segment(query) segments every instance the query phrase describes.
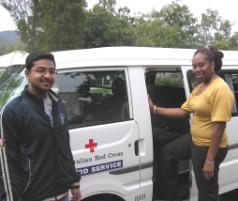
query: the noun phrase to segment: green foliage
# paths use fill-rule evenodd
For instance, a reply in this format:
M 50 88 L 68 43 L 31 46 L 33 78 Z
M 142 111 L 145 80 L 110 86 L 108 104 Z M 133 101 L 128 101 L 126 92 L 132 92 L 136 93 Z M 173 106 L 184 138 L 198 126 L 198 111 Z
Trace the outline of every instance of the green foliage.
M 99 47 L 112 46 L 129 45 L 133 45 L 134 39 L 134 35 L 133 30 L 131 25 L 128 21 L 127 15 L 121 13 L 117 14 L 114 10 L 113 5 L 107 6 L 104 1 L 103 5 L 99 3 L 93 7 L 93 9 L 88 11 L 87 16 L 85 29 L 84 36 L 84 47 L 86 48 Z
M 135 19 L 135 29 L 134 27 L 135 35 L 135 45 L 138 46 L 155 46 L 154 37 L 152 33 L 156 33 L 156 30 L 154 29 L 160 29 L 160 26 L 153 26 L 151 19 L 147 20 L 143 17 L 138 17 L 140 18 Z
M 163 72 L 159 73 L 159 72 L 156 74 L 155 85 L 160 86 L 164 86 L 179 87 L 183 88 L 184 86 L 182 77 L 181 73 L 177 72 L 170 72 L 172 73 L 167 72 L 165 73 Z
M 181 87 L 183 87 L 183 81 L 178 79 L 176 80 L 172 78 L 158 78 L 156 81 L 156 85 L 161 86 L 172 86 L 170 87 L 174 86 L 183 88 Z
M 74 49 L 81 48 L 83 43 L 83 30 L 84 26 L 85 14 L 84 8 L 85 4 L 84 0 L 73 0 L 69 1 L 61 0 L 51 0 L 53 1 L 42 0 L 39 6 L 40 15 L 39 24 L 39 29 L 37 33 L 36 44 L 37 48 L 38 47 L 42 46 L 42 49 L 50 51 L 62 50 L 67 49 Z
M 229 49 L 234 50 L 238 50 L 238 33 L 237 32 L 233 35 L 232 36 L 229 40 L 230 46 L 229 44 Z
M 194 47 L 195 35 L 197 32 L 196 20 L 189 11 L 187 6 L 182 6 L 175 2 L 171 2 L 173 3 L 162 8 L 160 12 L 154 11 L 148 16 L 148 20 L 146 20 L 139 18 L 137 22 L 136 31 L 138 33 L 142 33 L 141 35 L 137 34 L 136 37 L 137 37 L 136 44 L 140 46 L 140 42 L 144 40 L 149 42 L 149 46 L 171 47 L 190 48 Z
M 68 49 L 74 49 L 82 47 L 83 41 L 83 36 L 85 9 L 86 4 L 84 0 L 73 0 L 69 1 L 61 0 L 53 0 L 49 1 L 45 0 L 18 0 L 10 1 L 5 0 L 5 5 L 10 11 L 16 22 L 21 35 L 21 38 L 24 43 L 26 43 L 28 51 L 31 51 L 37 48 L 38 49 L 46 50 L 50 51 Z M 29 5 L 25 8 L 24 5 Z
M 159 11 L 152 10 L 149 14 L 142 14 L 136 17 L 131 17 L 130 10 L 126 7 L 115 10 L 116 0 L 101 0 L 91 9 L 86 9 L 86 0 L 2 0 L 4 6 L 9 10 L 19 29 L 22 42 L 25 44 L 28 51 L 39 49 L 50 51 L 111 46 L 144 46 L 165 47 L 188 48 L 197 48 L 212 43 L 216 45 L 221 49 L 238 49 L 237 38 L 237 32 L 231 36 L 231 29 L 233 25 L 227 20 L 223 20 L 219 15 L 218 11 L 209 9 L 203 14 L 200 23 L 193 15 L 188 8 L 179 1 L 175 1 L 165 6 Z
M 30 24 L 33 24 L 29 21 L 32 19 L 31 16 L 34 15 L 32 8 L 33 8 L 35 3 L 39 1 L 37 0 L 2 0 L 2 4 L 5 8 L 9 10 L 10 13 L 16 23 L 19 30 L 21 39 L 27 46 L 31 44 L 32 42 L 32 30 Z
M 116 0 L 99 0 L 99 1 L 98 5 L 102 7 L 103 7 L 104 10 L 106 10 L 111 13 L 114 13 L 115 11 Z
M 25 44 L 21 42 L 20 43 L 12 45 L 10 45 L 4 48 L 3 52 L 6 54 L 14 51 L 19 51 L 20 50 L 24 51 L 26 48 Z
M 229 40 L 231 33 L 232 24 L 227 20 L 223 20 L 219 14 L 217 10 L 206 9 L 206 13 L 202 14 L 202 17 L 201 22 L 199 26 L 199 34 L 200 42 L 201 46 L 206 46 L 209 44 L 214 44 L 223 49 L 229 49 L 230 44 Z

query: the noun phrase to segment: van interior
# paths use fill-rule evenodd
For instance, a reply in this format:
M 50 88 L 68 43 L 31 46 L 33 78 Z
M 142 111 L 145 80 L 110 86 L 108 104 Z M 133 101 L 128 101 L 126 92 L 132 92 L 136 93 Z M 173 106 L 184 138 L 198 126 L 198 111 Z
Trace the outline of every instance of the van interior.
M 153 200 L 162 199 L 167 199 L 165 194 L 164 183 L 163 178 L 160 176 L 161 172 L 161 157 L 160 152 L 162 148 L 180 137 L 184 135 L 189 135 L 190 129 L 189 122 L 189 118 L 173 118 L 162 116 L 157 114 L 153 114 L 153 111 L 151 111 L 151 118 L 153 135 L 154 151 L 154 163 L 153 180 L 154 184 L 153 195 Z M 182 79 L 182 72 L 171 72 L 157 71 L 153 69 L 146 72 L 146 80 L 147 90 L 148 94 L 155 105 L 168 108 L 180 107 L 186 99 L 185 92 Z M 183 199 L 189 199 L 189 191 L 191 183 L 190 171 L 191 167 L 190 158 L 186 158 L 188 159 L 179 160 L 177 166 L 177 174 L 179 189 L 179 196 Z

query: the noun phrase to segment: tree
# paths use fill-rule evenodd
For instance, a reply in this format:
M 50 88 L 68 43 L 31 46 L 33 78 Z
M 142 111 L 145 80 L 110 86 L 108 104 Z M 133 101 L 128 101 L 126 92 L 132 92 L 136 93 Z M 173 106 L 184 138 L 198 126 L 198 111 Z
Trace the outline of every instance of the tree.
M 154 10 L 148 14 L 143 14 L 137 17 L 130 17 L 130 10 L 126 7 L 115 10 L 116 0 L 101 0 L 90 10 L 86 10 L 86 0 L 2 0 L 4 5 L 10 12 L 17 24 L 22 41 L 26 44 L 28 51 L 32 51 L 36 48 L 51 51 L 70 49 L 87 48 L 110 46 L 116 46 L 127 45 L 165 47 L 190 48 L 195 48 L 207 45 L 211 43 L 216 44 L 218 48 L 223 49 L 236 48 L 236 42 L 237 35 L 230 37 L 232 25 L 228 20 L 223 20 L 216 11 L 209 9 L 202 16 L 200 24 L 198 24 L 198 20 L 192 15 L 187 6 L 181 4 L 179 0 L 165 6 L 159 11 Z
M 172 37 L 175 43 L 176 47 L 186 48 L 193 47 L 197 44 L 195 42 L 196 40 L 195 35 L 197 32 L 197 20 L 191 13 L 186 5 L 180 5 L 178 0 L 177 2 L 173 2 L 170 4 L 166 6 L 157 14 L 162 23 L 165 27 L 166 28 L 164 29 L 173 30 L 173 35 Z
M 98 5 L 102 6 L 104 9 L 105 10 L 109 11 L 107 12 L 115 13 L 115 10 L 116 0 L 99 0 L 99 4 Z
M 129 45 L 133 45 L 134 39 L 134 35 L 131 23 L 130 22 L 127 13 L 129 10 L 125 8 L 118 10 L 121 12 L 117 13 L 114 8 L 115 1 L 108 1 L 104 0 L 99 2 L 99 4 L 95 5 L 92 10 L 88 10 L 85 29 L 84 36 L 84 47 L 87 48 L 97 47 L 114 46 Z
M 36 49 L 41 49 L 50 51 L 57 50 L 70 49 L 81 48 L 82 46 L 84 22 L 85 16 L 84 9 L 86 5 L 85 0 L 53 0 L 49 1 L 45 0 L 3 0 L 4 5 L 10 12 L 17 24 L 17 26 L 20 32 L 21 38 L 26 44 L 29 51 Z
M 135 45 L 138 46 L 155 46 L 154 36 L 153 36 L 152 32 L 155 31 L 156 33 L 155 29 L 157 29 L 161 26 L 153 26 L 151 19 L 149 15 L 145 16 L 141 16 L 135 19 L 135 25 L 134 29 L 135 33 Z
M 229 47 L 229 39 L 231 34 L 232 24 L 227 20 L 223 20 L 219 14 L 217 10 L 214 10 L 208 9 L 205 11 L 207 12 L 202 14 L 201 22 L 199 26 L 199 31 L 200 45 L 202 46 L 206 46 L 210 44 L 215 44 L 219 48 L 224 49 L 228 49 Z
M 27 46 L 31 46 L 34 50 L 35 45 L 34 41 L 35 41 L 36 30 L 37 20 L 37 9 L 39 2 L 39 0 L 2 0 L 2 4 L 10 13 L 16 23 L 18 28 L 20 32 L 21 40 L 26 43 Z
M 85 9 L 86 4 L 84 0 L 50 0 L 52 1 L 45 0 L 41 0 L 39 9 L 41 18 L 39 22 L 39 29 L 38 36 L 37 45 L 43 47 L 43 49 L 53 51 L 57 50 L 72 49 L 77 49 L 83 47 L 83 34 L 85 19 Z
M 230 43 L 229 49 L 236 50 L 238 50 L 238 32 L 234 33 L 229 39 L 229 43 Z
M 148 45 L 164 47 L 178 47 L 184 48 L 195 47 L 196 43 L 196 38 L 197 28 L 196 23 L 197 19 L 193 17 L 189 10 L 187 6 L 181 5 L 177 2 L 172 2 L 171 4 L 167 5 L 160 10 L 162 11 L 152 11 L 151 15 L 146 16 L 145 20 L 141 19 L 138 20 L 136 26 L 136 33 L 140 33 L 141 35 L 136 34 L 136 43 L 139 44 L 144 41 L 142 40 L 148 41 Z

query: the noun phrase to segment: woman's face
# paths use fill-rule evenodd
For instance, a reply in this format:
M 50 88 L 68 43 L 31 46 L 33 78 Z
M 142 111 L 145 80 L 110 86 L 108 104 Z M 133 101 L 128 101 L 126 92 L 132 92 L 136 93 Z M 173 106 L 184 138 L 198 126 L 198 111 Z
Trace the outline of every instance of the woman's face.
M 215 62 L 211 62 L 207 59 L 207 55 L 202 53 L 198 53 L 196 54 L 195 54 L 192 60 L 193 72 L 196 79 L 200 82 L 205 82 L 209 81 L 214 73 Z

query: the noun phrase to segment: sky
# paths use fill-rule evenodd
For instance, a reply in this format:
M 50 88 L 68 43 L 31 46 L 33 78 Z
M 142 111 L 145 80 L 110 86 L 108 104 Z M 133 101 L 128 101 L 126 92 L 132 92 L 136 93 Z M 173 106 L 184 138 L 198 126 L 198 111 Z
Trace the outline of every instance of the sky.
M 16 26 L 8 11 L 4 8 L 1 5 L 0 7 L 0 14 L 1 18 L 0 23 L 0 31 L 13 30 L 17 29 L 16 28 Z
M 235 25 L 233 25 L 232 32 L 238 32 L 238 13 L 236 5 L 237 0 L 180 0 L 181 5 L 187 5 L 191 13 L 200 20 L 201 13 L 205 13 L 208 8 L 210 8 L 213 10 L 218 10 L 219 15 L 221 16 L 223 20 L 228 20 Z M 117 3 L 117 7 L 121 7 L 126 6 L 131 9 L 131 14 L 148 13 L 154 9 L 159 11 L 162 7 L 173 2 L 173 0 L 116 0 Z M 1 18 L 0 23 L 0 31 L 11 30 L 15 30 L 16 26 L 7 10 L 0 6 L 0 14 Z M 86 0 L 88 3 L 88 7 L 90 8 L 96 3 L 100 0 Z

